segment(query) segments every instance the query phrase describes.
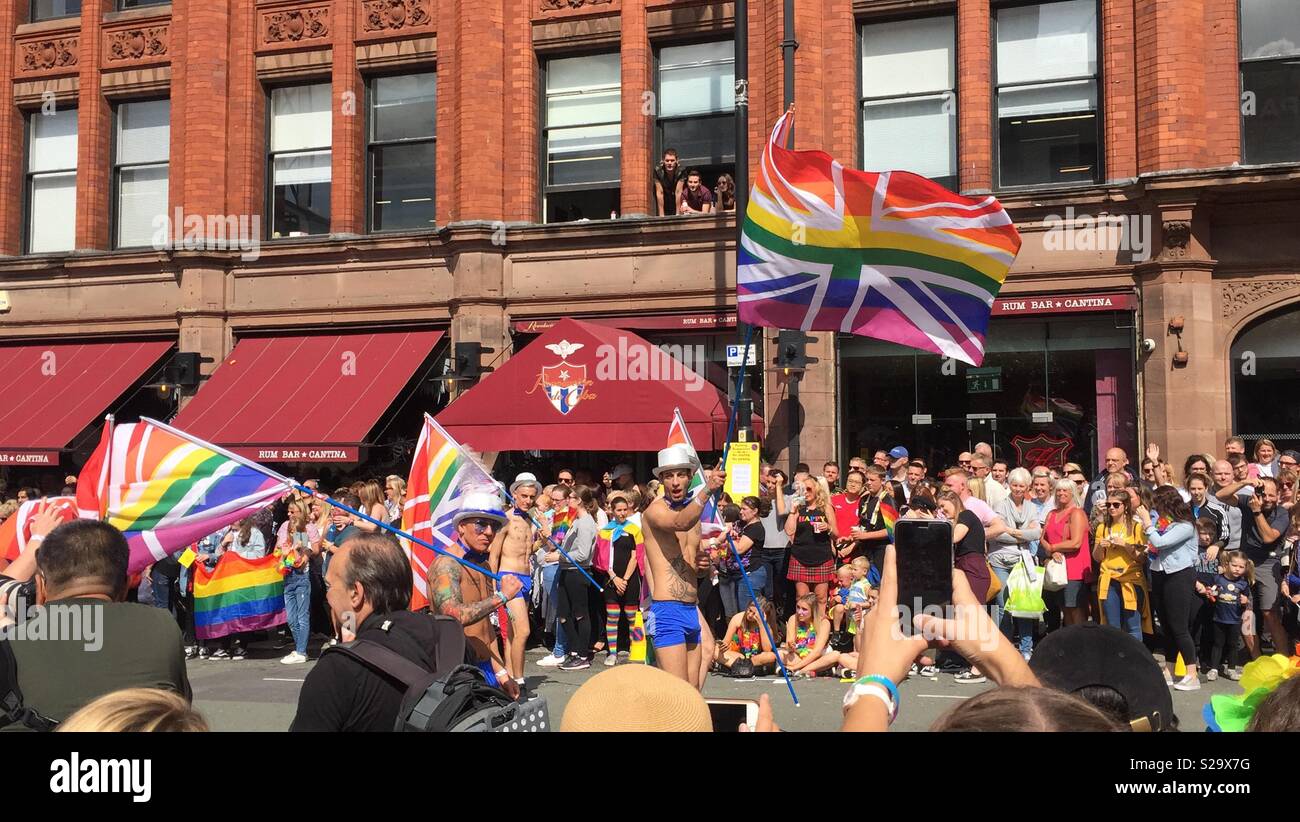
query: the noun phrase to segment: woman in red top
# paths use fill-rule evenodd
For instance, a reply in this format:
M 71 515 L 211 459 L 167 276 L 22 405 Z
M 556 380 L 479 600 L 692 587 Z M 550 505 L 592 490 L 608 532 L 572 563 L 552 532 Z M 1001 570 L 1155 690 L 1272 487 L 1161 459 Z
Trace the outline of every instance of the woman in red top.
M 1049 557 L 1049 561 L 1065 561 L 1068 584 L 1064 592 L 1064 625 L 1070 625 L 1087 621 L 1089 609 L 1089 582 L 1092 575 L 1091 552 L 1089 548 L 1088 521 L 1083 509 L 1075 505 L 1075 486 L 1069 479 L 1057 480 L 1054 487 L 1056 508 L 1047 515 L 1040 544 Z

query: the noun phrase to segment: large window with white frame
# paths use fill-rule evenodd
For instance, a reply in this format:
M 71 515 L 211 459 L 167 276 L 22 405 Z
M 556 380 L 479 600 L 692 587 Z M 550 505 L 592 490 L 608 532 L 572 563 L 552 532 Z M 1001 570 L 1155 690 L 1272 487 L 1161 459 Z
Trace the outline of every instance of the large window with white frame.
M 115 113 L 114 184 L 115 200 L 115 247 L 124 248 L 150 246 L 157 231 L 159 218 L 168 215 L 169 182 L 170 100 L 154 100 L 119 104 Z
M 860 31 L 862 168 L 875 171 L 904 170 L 925 176 L 950 189 L 957 189 L 957 103 L 955 87 L 955 17 L 943 16 L 865 24 Z
M 294 237 L 329 233 L 332 168 L 332 116 L 330 83 L 281 87 L 271 89 L 270 122 L 270 150 L 268 160 L 268 176 L 270 184 L 270 215 L 269 236 L 273 238 Z
M 725 40 L 662 47 L 657 54 L 657 136 L 659 151 L 653 162 L 658 162 L 664 150 L 676 149 L 681 170 L 698 169 L 701 173 L 702 184 L 713 190 L 721 174 L 735 175 L 735 143 L 734 40 Z
M 430 73 L 374 77 L 370 82 L 368 169 L 371 204 L 370 230 L 378 231 L 430 229 L 435 225 L 436 117 L 436 74 Z
M 560 222 L 584 219 L 605 219 L 615 215 L 619 207 L 621 168 L 621 69 L 619 53 L 609 53 L 547 60 L 544 66 L 543 211 L 545 222 Z
M 1101 179 L 1098 93 L 1097 0 L 1062 0 L 1040 4 L 997 8 L 994 15 L 995 43 L 997 182 L 1002 187 L 1096 182 Z
M 1294 0 L 1240 0 L 1240 66 L 1242 93 L 1242 158 L 1245 163 L 1258 164 L 1300 161 L 1300 4 Z
M 71 251 L 75 246 L 77 158 L 78 152 L 78 111 L 73 108 L 60 108 L 50 112 L 38 111 L 29 115 L 27 172 L 26 177 L 26 248 L 29 253 Z

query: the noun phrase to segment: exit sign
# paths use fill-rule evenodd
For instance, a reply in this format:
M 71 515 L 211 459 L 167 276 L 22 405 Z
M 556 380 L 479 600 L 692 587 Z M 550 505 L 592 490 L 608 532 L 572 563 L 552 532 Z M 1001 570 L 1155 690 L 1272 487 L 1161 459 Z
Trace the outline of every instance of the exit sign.
M 990 367 L 988 368 L 970 368 L 966 370 L 967 390 L 969 394 L 1001 392 L 1002 388 L 1002 367 Z

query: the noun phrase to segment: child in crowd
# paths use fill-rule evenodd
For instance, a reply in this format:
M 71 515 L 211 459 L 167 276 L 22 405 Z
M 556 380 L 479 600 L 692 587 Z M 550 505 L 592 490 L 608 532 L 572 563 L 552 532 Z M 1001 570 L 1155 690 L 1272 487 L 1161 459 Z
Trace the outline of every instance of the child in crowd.
M 833 630 L 840 631 L 845 629 L 845 618 L 849 611 L 849 604 L 852 588 L 856 581 L 853 566 L 849 564 L 839 566 L 837 572 L 838 586 L 831 597 L 831 606 L 830 611 Z
M 1215 603 L 1214 626 L 1214 640 L 1207 680 L 1216 680 L 1221 667 L 1225 676 L 1235 681 L 1240 679 L 1241 674 L 1232 664 L 1238 649 L 1237 639 L 1241 634 L 1242 612 L 1251 607 L 1250 592 L 1254 582 L 1253 564 L 1239 551 L 1228 551 L 1220 559 L 1220 571 L 1215 577 L 1214 584 L 1210 591 Z

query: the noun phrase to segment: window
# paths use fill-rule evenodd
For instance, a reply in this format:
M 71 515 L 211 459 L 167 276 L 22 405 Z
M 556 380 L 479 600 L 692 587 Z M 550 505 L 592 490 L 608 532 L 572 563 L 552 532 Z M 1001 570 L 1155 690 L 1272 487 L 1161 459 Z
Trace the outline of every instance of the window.
M 81 0 L 32 0 L 30 8 L 30 20 L 33 22 L 64 17 L 79 16 L 81 11 Z
M 1100 180 L 1097 57 L 1097 0 L 1067 0 L 1046 4 L 998 9 L 995 16 L 996 48 L 998 183 L 1003 187 L 1048 184 L 1085 183 Z
M 30 117 L 27 182 L 27 249 L 29 253 L 68 251 L 75 247 L 76 177 L 78 145 L 77 109 L 61 109 L 52 114 L 32 113 Z
M 1241 0 L 1241 78 L 1243 94 L 1243 162 L 1254 164 L 1300 161 L 1300 5 L 1293 0 Z
M 119 10 L 124 10 L 145 7 L 171 4 L 172 0 L 118 0 L 118 6 Z
M 545 67 L 544 186 L 544 218 L 547 223 L 584 219 L 603 219 L 618 212 L 620 191 L 621 133 L 620 57 L 617 53 L 549 60 Z
M 126 103 L 118 106 L 116 113 L 116 138 L 114 158 L 114 176 L 116 236 L 114 241 L 117 248 L 151 246 L 157 229 L 156 218 L 168 215 L 170 100 Z
M 878 171 L 901 169 L 925 176 L 948 188 L 957 188 L 957 119 L 955 89 L 955 20 L 951 16 L 863 25 L 861 32 L 862 144 L 863 168 Z
M 271 93 L 270 177 L 271 181 L 270 236 L 275 238 L 325 234 L 330 231 L 331 151 L 332 122 L 331 87 L 328 83 L 315 85 L 274 88 Z
M 653 159 L 657 165 L 665 149 L 676 149 L 682 173 L 695 167 L 701 171 L 702 184 L 713 190 L 721 174 L 735 175 L 735 142 L 734 41 L 728 40 L 661 48 L 658 57 L 658 134 L 659 154 Z
M 370 228 L 374 231 L 427 229 L 435 224 L 436 75 L 431 73 L 373 78 L 370 89 L 369 147 L 368 168 L 371 203 Z

